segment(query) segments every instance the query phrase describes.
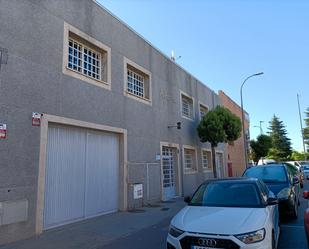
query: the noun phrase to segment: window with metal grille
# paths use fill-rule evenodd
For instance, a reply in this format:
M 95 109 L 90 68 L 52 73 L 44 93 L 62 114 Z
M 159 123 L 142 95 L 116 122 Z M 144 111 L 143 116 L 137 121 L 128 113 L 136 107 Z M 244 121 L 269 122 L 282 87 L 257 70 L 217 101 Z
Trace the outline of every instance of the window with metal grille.
M 101 54 L 98 52 L 92 49 L 77 41 L 70 38 L 68 42 L 68 68 L 69 68 L 77 72 L 97 80 L 101 80 Z
M 184 95 L 181 95 L 182 103 L 182 114 L 183 116 L 188 118 L 193 119 L 193 100 L 190 98 Z
M 145 97 L 144 90 L 145 79 L 144 76 L 141 75 L 136 72 L 133 71 L 129 69 L 127 71 L 127 90 L 128 92 L 143 98 Z
M 195 161 L 194 157 L 195 151 L 192 149 L 186 149 L 185 147 L 184 152 L 184 165 L 186 170 L 194 170 L 195 168 Z
M 208 110 L 209 109 L 205 106 L 200 104 L 200 117 L 201 119 L 207 114 Z
M 202 153 L 202 165 L 204 169 L 208 169 L 211 170 L 212 168 L 211 156 L 211 152 L 209 151 L 203 150 Z

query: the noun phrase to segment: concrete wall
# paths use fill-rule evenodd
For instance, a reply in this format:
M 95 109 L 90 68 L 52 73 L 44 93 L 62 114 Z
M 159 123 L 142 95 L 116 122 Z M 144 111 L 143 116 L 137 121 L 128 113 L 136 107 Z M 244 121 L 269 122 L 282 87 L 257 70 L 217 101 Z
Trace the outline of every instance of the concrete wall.
M 0 73 L 0 123 L 7 123 L 8 133 L 7 140 L 0 140 L 0 201 L 28 200 L 27 221 L 0 226 L 0 244 L 35 235 L 36 209 L 40 147 L 40 127 L 31 126 L 31 112 L 44 113 L 98 124 L 127 129 L 127 155 L 129 167 L 129 184 L 144 180 L 145 171 L 133 170 L 136 165 L 159 164 L 155 157 L 160 151 L 160 141 L 179 144 L 181 149 L 183 144 L 197 147 L 199 170 L 196 174 L 182 175 L 183 194 L 190 194 L 201 181 L 212 176 L 212 174 L 204 174 L 201 169 L 200 147 L 210 148 L 208 144 L 201 144 L 197 136 L 196 129 L 198 122 L 198 100 L 212 107 L 220 103 L 218 96 L 192 76 L 183 70 L 122 23 L 91 0 L 27 0 L 23 1 L 13 0 L 0 0 L 0 46 L 9 49 L 8 65 L 2 65 Z M 62 73 L 64 22 L 73 26 L 111 48 L 111 90 L 106 90 Z M 123 95 L 124 81 L 123 61 L 124 56 L 152 72 L 152 105 L 147 105 Z M 180 107 L 180 89 L 195 98 L 195 122 L 181 118 Z M 182 130 L 168 129 L 168 125 L 174 124 L 178 121 L 182 121 Z M 155 183 L 151 183 L 154 199 L 161 199 Z M 132 200 L 130 187 L 128 190 L 128 206 L 141 205 Z M 154 182 L 161 182 L 158 171 L 154 170 Z M 180 159 L 182 159 L 182 153 L 180 148 Z
M 241 176 L 246 168 L 246 166 L 244 160 L 244 145 L 243 132 L 241 132 L 241 137 L 235 141 L 234 141 L 233 145 L 229 145 L 229 144 L 226 145 L 227 149 L 227 162 L 232 164 L 232 168 L 233 176 Z M 222 91 L 219 91 L 219 95 L 222 105 L 228 109 L 238 117 L 241 119 L 242 114 L 241 109 L 241 107 L 236 103 L 227 95 Z M 245 130 L 249 128 L 249 124 L 248 120 L 245 119 Z

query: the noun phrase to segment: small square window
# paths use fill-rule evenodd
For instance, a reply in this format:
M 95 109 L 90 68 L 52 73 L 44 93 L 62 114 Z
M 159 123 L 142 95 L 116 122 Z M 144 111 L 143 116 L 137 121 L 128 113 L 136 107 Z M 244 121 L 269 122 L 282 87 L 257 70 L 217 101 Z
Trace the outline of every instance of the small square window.
M 81 31 L 67 23 L 64 23 L 64 39 L 63 68 L 62 72 L 68 75 L 100 87 L 103 87 L 110 90 L 111 88 L 111 71 L 110 67 L 111 63 L 111 49 L 107 46 L 99 41 L 91 37 L 87 34 Z
M 199 105 L 200 111 L 200 119 L 201 119 L 206 115 L 208 111 L 208 107 L 205 106 L 201 104 Z
M 124 58 L 125 74 L 125 94 L 126 96 L 134 98 L 144 103 L 151 104 L 151 73 L 145 69 L 133 62 L 126 58 Z
M 184 95 L 185 94 L 181 94 L 181 108 L 182 116 L 190 119 L 194 119 L 193 103 L 193 99 L 189 97 Z
M 69 38 L 68 47 L 68 68 L 69 68 L 75 71 L 83 74 L 89 77 L 93 78 L 97 80 L 101 80 L 101 73 L 104 73 L 103 69 L 100 67 L 101 63 L 101 54 L 87 47 L 83 44 L 71 38 Z

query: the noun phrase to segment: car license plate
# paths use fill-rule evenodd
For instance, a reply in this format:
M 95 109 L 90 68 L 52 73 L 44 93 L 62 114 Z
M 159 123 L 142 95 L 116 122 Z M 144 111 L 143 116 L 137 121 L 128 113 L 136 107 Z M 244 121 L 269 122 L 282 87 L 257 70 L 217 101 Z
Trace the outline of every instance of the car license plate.
M 191 249 L 215 249 L 213 248 L 200 246 L 191 246 Z M 224 249 L 222 248 L 214 248 L 216 249 Z

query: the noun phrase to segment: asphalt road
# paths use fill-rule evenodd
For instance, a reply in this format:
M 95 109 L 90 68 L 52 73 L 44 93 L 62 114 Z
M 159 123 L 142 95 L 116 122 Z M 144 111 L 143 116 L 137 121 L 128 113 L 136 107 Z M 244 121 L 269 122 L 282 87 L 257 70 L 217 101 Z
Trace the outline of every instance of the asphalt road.
M 117 240 L 103 247 L 97 248 L 98 249 L 162 249 L 166 249 L 165 242 L 168 228 L 171 217 L 170 217 L 155 225 L 142 230 Z M 301 204 L 299 207 L 299 214 L 297 220 L 292 220 L 288 219 L 282 220 L 281 227 L 281 232 L 279 244 L 278 249 L 309 249 L 307 248 L 303 222 L 304 212 L 307 207 L 307 201 L 300 197 Z M 304 189 L 309 190 L 309 183 L 308 180 L 305 184 Z
M 308 207 L 307 200 L 303 199 L 302 196 L 302 192 L 301 194 L 300 201 L 300 205 L 298 211 L 298 219 L 296 220 L 286 219 L 281 221 L 281 232 L 278 249 L 307 249 L 306 238 L 304 228 L 304 213 L 306 208 Z M 309 182 L 307 181 L 306 181 L 302 190 L 309 190 Z

